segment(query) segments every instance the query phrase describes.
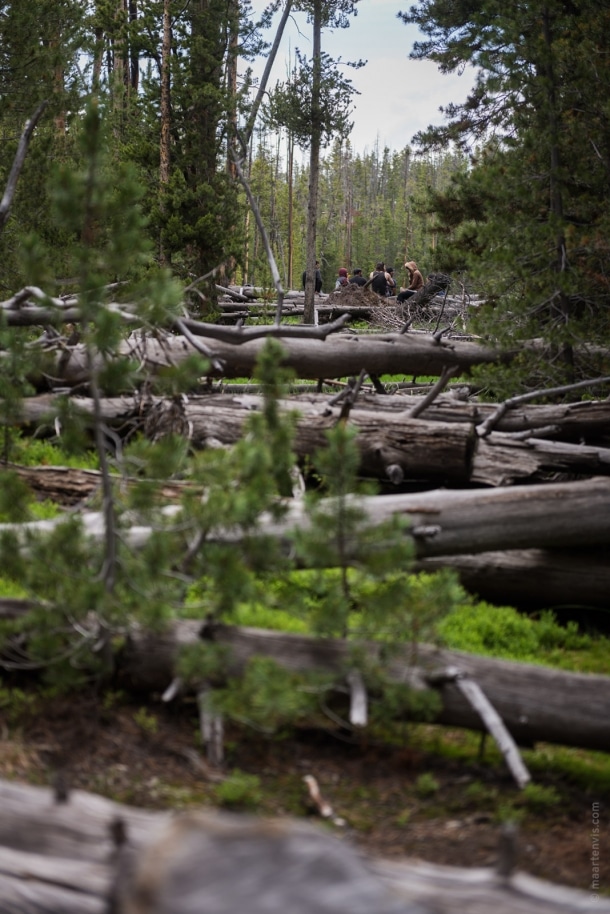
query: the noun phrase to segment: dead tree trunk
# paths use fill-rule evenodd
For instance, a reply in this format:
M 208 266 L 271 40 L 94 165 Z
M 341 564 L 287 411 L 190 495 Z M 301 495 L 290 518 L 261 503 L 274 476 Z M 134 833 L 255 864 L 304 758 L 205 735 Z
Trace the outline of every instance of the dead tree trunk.
M 391 679 L 421 688 L 439 681 L 444 670 L 456 668 L 478 683 L 516 740 L 526 745 L 542 741 L 606 751 L 610 750 L 610 677 L 579 674 L 440 649 L 429 645 L 405 645 L 388 661 L 380 660 L 384 645 L 368 642 L 364 647 L 369 658 L 382 664 Z M 263 655 L 292 670 L 326 670 L 341 676 L 353 645 L 346 642 L 300 636 L 281 632 L 216 625 L 206 628 L 199 620 L 174 623 L 164 635 L 133 634 L 121 659 L 121 677 L 130 688 L 156 692 L 165 690 L 175 676 L 175 663 L 180 647 L 202 639 L 228 646 L 231 658 L 230 675 L 238 675 L 251 657 Z M 436 719 L 437 723 L 477 730 L 484 729 L 481 720 L 453 682 L 447 681 L 437 686 L 442 700 L 442 709 Z
M 414 567 L 418 570 L 434 571 L 451 566 L 458 574 L 461 582 L 469 592 L 498 605 L 510 605 L 525 611 L 548 609 L 565 612 L 568 617 L 584 623 L 593 621 L 605 631 L 610 631 L 610 615 L 608 611 L 610 588 L 610 547 L 582 549 L 576 548 L 570 549 L 547 550 L 539 549 L 485 552 L 475 555 L 450 556 L 429 558 L 418 561 Z M 603 616 L 589 612 L 589 610 L 603 610 Z
M 83 791 L 74 791 L 65 803 L 53 803 L 50 789 L 0 780 L 0 914 L 125 914 L 136 910 L 142 914 L 186 914 L 193 911 L 280 914 L 308 911 L 335 914 L 349 910 L 357 914 L 454 914 L 477 910 L 511 914 L 534 910 L 539 914 L 575 914 L 589 911 L 610 914 L 610 902 L 590 893 L 549 883 L 509 868 L 500 852 L 496 868 L 468 870 L 411 860 L 369 860 L 345 838 L 338 840 L 327 830 L 287 817 L 274 820 L 201 810 L 175 815 L 166 812 L 138 810 Z M 277 906 L 270 906 L 270 887 Z M 126 840 L 117 848 L 116 837 Z
M 463 422 L 449 421 L 449 410 L 438 411 L 428 410 L 420 418 L 411 418 L 408 410 L 363 408 L 359 403 L 350 411 L 349 420 L 358 432 L 356 440 L 361 456 L 360 472 L 398 484 L 409 479 L 425 479 L 460 484 L 508 485 L 521 481 L 533 481 L 550 472 L 564 472 L 586 474 L 610 474 L 610 448 L 528 437 L 515 437 L 500 430 L 480 439 L 475 433 L 478 422 L 487 414 L 476 406 L 468 412 L 460 411 Z M 124 398 L 102 401 L 103 418 L 108 422 L 132 430 L 136 427 L 150 437 L 159 437 L 169 430 L 187 434 L 196 447 L 233 445 L 241 438 L 245 421 L 252 411 L 263 408 L 261 397 L 245 394 L 232 396 L 216 395 L 190 398 L 186 403 L 177 404 L 175 400 Z M 326 446 L 325 432 L 338 422 L 342 405 L 315 398 L 313 403 L 302 398 L 297 401 L 281 400 L 281 408 L 299 413 L 295 428 L 294 451 L 299 460 L 311 459 L 314 451 Z M 555 412 L 559 419 L 563 415 L 571 434 L 578 428 L 581 437 L 589 427 L 593 434 L 604 429 L 603 420 L 610 421 L 610 406 L 570 413 L 565 407 Z M 24 420 L 51 423 L 54 409 L 52 398 L 39 397 L 24 403 Z M 85 398 L 74 398 L 82 411 L 92 415 L 92 402 Z M 550 410 L 544 406 L 542 415 L 549 416 Z
M 375 376 L 400 373 L 411 375 L 440 375 L 446 366 L 457 366 L 465 372 L 476 365 L 494 363 L 501 358 L 498 352 L 473 343 L 436 340 L 431 336 L 416 334 L 391 334 L 360 336 L 336 334 L 324 340 L 283 337 L 281 342 L 284 353 L 284 364 L 293 369 L 301 379 L 357 376 L 362 369 Z M 211 359 L 208 375 L 214 377 L 251 377 L 265 342 L 263 337 L 251 339 L 244 335 L 242 343 L 236 336 L 235 343 L 211 338 L 197 337 Z M 142 370 L 154 374 L 160 368 L 179 363 L 197 351 L 185 337 L 167 335 L 164 339 L 149 338 L 134 335 L 121 346 L 121 354 L 131 357 L 142 364 Z M 89 372 L 84 348 L 78 345 L 70 349 L 64 349 L 49 368 L 49 373 L 65 387 L 87 383 Z

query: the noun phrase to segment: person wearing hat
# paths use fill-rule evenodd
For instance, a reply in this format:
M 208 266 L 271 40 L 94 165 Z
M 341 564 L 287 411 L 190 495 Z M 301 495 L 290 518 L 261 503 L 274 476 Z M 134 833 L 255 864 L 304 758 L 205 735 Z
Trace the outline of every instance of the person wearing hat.
M 340 268 L 338 271 L 338 277 L 335 286 L 335 290 L 337 290 L 347 286 L 348 284 L 348 272 L 346 268 Z
M 362 268 L 354 268 L 352 275 L 349 281 L 352 284 L 359 286 L 363 286 L 366 284 L 366 280 L 362 273 Z
M 412 261 L 405 263 L 405 267 L 408 272 L 410 283 L 407 288 L 402 288 L 397 296 L 397 302 L 401 303 L 417 293 L 424 285 L 423 277 L 415 262 Z

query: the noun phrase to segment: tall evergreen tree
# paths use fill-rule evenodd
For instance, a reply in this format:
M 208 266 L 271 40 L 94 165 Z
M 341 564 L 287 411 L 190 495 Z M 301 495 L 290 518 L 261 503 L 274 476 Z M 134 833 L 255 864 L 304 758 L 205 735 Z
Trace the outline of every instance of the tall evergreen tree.
M 437 196 L 433 203 L 442 229 L 452 230 L 445 265 L 466 265 L 485 286 L 486 294 L 496 305 L 485 314 L 486 330 L 514 341 L 515 336 L 545 335 L 561 358 L 555 359 L 552 371 L 558 381 L 597 370 L 592 361 L 575 365 L 573 346 L 584 337 L 608 335 L 607 312 L 609 298 L 607 238 L 609 225 L 606 201 L 610 190 L 610 112 L 607 101 L 610 87 L 608 12 L 589 0 L 544 0 L 506 5 L 490 0 L 453 4 L 430 0 L 413 6 L 403 20 L 417 24 L 429 38 L 415 46 L 413 56 L 433 59 L 447 72 L 469 63 L 479 68 L 475 86 L 465 104 L 447 108 L 448 124 L 427 130 L 419 140 L 429 146 L 477 141 L 480 145 L 469 176 L 457 179 L 450 193 Z M 541 366 L 542 376 L 532 376 L 533 384 L 548 377 L 549 369 Z
M 314 323 L 314 303 L 319 181 L 320 177 L 320 155 L 322 147 L 330 142 L 334 136 L 347 136 L 351 127 L 349 120 L 349 108 L 354 89 L 350 81 L 341 74 L 336 62 L 322 50 L 322 30 L 329 27 L 344 28 L 349 25 L 349 17 L 356 13 L 357 0 L 302 0 L 294 6 L 307 14 L 312 26 L 312 56 L 309 60 L 297 51 L 298 68 L 295 77 L 283 84 L 278 84 L 271 98 L 270 110 L 272 123 L 288 127 L 296 142 L 309 148 L 309 183 L 307 233 L 307 250 L 304 323 Z M 351 66 L 360 66 L 360 62 Z

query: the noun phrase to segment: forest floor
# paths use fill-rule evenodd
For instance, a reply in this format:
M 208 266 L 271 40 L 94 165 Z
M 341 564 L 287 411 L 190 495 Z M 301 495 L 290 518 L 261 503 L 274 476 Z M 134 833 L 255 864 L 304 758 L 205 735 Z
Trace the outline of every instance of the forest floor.
M 242 798 L 251 810 L 270 815 L 313 815 L 303 777 L 314 775 L 325 798 L 345 824 L 332 826 L 339 835 L 347 836 L 368 854 L 389 858 L 407 857 L 461 867 L 494 866 L 502 821 L 518 822 L 518 868 L 543 879 L 588 890 L 591 877 L 591 824 L 593 803 L 600 803 L 603 820 L 609 794 L 603 795 L 610 765 L 607 756 L 543 747 L 525 755 L 527 760 L 540 756 L 532 791 L 520 794 L 493 746 L 479 758 L 477 735 L 419 725 L 404 733 L 403 745 L 382 745 L 362 736 L 355 741 L 319 731 L 302 730 L 281 741 L 230 729 L 225 733 L 226 774 L 239 772 L 258 778 Z M 36 784 L 52 784 L 60 772 L 70 787 L 88 790 L 134 806 L 180 809 L 195 806 L 221 805 L 220 777 L 206 765 L 200 750 L 196 704 L 131 703 L 121 692 L 100 698 L 85 693 L 67 698 L 46 698 L 9 719 L 0 708 L 0 777 Z M 554 763 L 556 751 L 572 761 L 563 767 Z

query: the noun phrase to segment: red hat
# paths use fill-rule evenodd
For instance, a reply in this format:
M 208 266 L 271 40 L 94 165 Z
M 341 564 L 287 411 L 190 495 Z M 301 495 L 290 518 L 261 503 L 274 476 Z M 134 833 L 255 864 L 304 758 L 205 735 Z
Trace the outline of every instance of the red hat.
M 347 277 L 348 276 L 348 272 L 346 268 L 340 268 L 338 271 L 338 275 Z

